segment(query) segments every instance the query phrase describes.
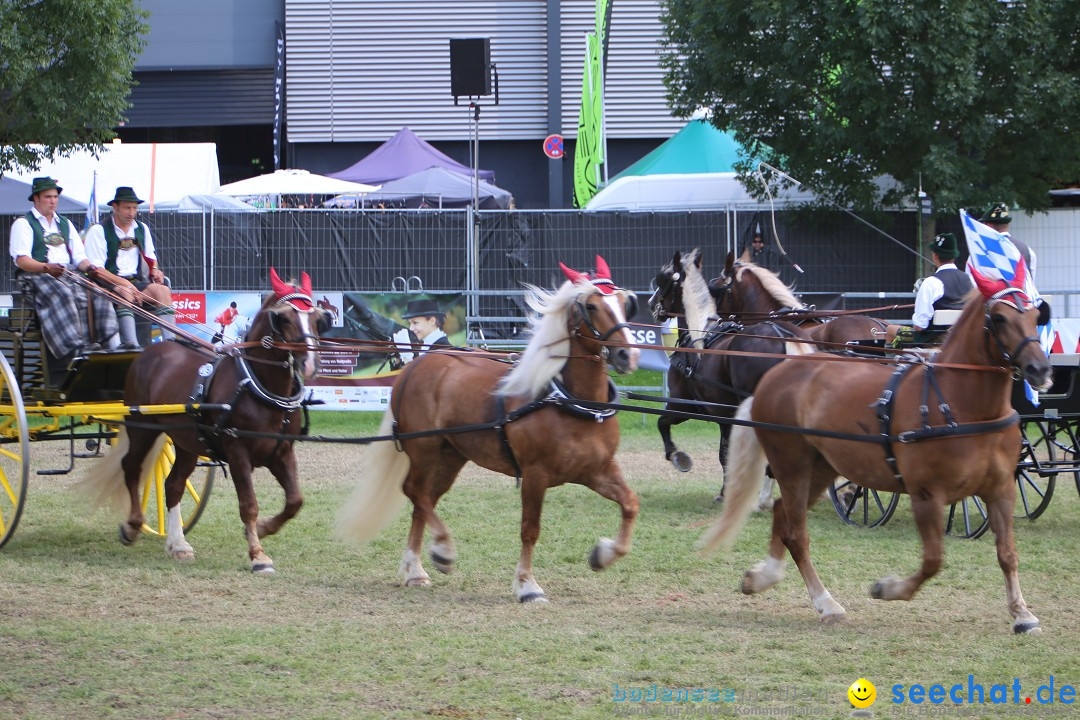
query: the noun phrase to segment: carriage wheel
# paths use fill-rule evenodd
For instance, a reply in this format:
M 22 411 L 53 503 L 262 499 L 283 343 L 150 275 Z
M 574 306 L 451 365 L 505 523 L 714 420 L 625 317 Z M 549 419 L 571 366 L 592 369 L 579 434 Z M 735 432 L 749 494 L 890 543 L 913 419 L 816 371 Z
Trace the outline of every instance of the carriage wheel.
M 142 505 L 144 514 L 151 513 L 141 529 L 145 532 L 161 536 L 166 534 L 166 512 L 164 483 L 175 462 L 175 451 L 172 439 L 168 437 L 162 451 L 155 461 L 152 473 L 143 490 Z M 192 529 L 205 509 L 219 466 L 201 457 L 196 470 L 186 481 L 186 488 L 180 504 L 184 533 Z
M 989 528 L 989 519 L 985 504 L 980 498 L 973 496 L 964 499 L 950 507 L 946 522 L 945 533 L 950 536 L 965 539 L 979 539 Z
M 1022 446 L 1016 470 L 1018 489 L 1017 501 L 1014 513 L 1017 518 L 1037 519 L 1045 510 L 1054 492 L 1057 473 L 1038 472 L 1036 462 L 1052 467 L 1056 461 L 1070 457 L 1075 462 L 1076 450 L 1064 427 L 1054 422 L 1032 421 L 1021 424 Z M 1064 433 L 1069 442 L 1064 445 L 1059 433 Z
M 828 489 L 830 498 L 837 513 L 844 522 L 850 525 L 872 528 L 882 525 L 890 519 L 895 511 L 899 500 L 899 493 L 880 492 L 856 484 L 843 478 L 841 485 L 831 484 Z
M 24 506 L 29 476 L 29 436 L 21 391 L 6 358 L 0 353 L 0 404 L 6 408 L 6 414 L 0 421 L 0 548 L 8 541 L 16 529 Z

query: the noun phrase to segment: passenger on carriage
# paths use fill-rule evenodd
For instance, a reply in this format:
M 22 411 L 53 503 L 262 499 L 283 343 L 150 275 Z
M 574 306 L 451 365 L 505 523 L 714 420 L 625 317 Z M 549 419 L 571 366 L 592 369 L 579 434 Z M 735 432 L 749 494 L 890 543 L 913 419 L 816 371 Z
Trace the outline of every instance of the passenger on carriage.
M 1037 257 L 1034 251 L 1027 243 L 1012 236 L 1008 229 L 1012 220 L 1007 203 L 999 202 L 992 205 L 983 215 L 979 221 L 1008 238 L 1016 246 L 1024 260 L 1029 273 L 1034 281 L 1036 269 Z
M 63 360 L 106 346 L 114 349 L 119 343 L 116 315 L 111 304 L 104 298 L 93 294 L 88 304 L 88 293 L 64 272 L 78 270 L 93 275 L 97 269 L 87 257 L 83 243 L 71 222 L 55 212 L 62 189 L 52 177 L 33 178 L 30 199 L 34 206 L 23 216 L 15 220 L 10 231 L 9 253 L 17 269 L 17 278 L 26 291 L 32 293 L 34 305 L 45 341 L 54 356 Z M 92 308 L 92 316 L 87 315 L 88 306 Z
M 117 187 L 114 198 L 108 203 L 112 208 L 111 218 L 94 226 L 87 232 L 85 240 L 86 253 L 91 262 L 109 271 L 114 277 L 98 277 L 96 282 L 119 295 L 130 304 L 137 302 L 164 321 L 159 324 L 163 341 L 175 337 L 169 328 L 175 323 L 175 312 L 170 291 L 157 258 L 154 242 L 147 224 L 137 221 L 138 204 L 142 202 L 131 187 Z M 116 310 L 123 350 L 139 348 L 134 315 L 130 308 L 121 307 Z
M 959 254 L 956 237 L 951 233 L 938 234 L 930 243 L 932 261 L 936 268 L 935 273 L 922 280 L 918 287 L 911 327 L 889 325 L 888 338 L 893 344 L 934 342 L 940 339 L 941 334 L 948 330 L 948 325 L 934 324 L 935 311 L 944 310 L 961 310 L 964 305 L 964 298 L 974 287 L 974 283 L 968 275 L 956 267 L 954 260 Z

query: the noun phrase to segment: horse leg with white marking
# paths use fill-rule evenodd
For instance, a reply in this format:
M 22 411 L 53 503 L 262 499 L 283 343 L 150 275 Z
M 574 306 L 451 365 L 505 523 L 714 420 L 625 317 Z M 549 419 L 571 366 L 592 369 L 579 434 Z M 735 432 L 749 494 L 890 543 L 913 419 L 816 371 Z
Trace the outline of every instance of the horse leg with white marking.
M 515 596 L 520 603 L 548 603 L 543 589 L 533 578 L 531 566 L 533 552 L 540 533 L 540 525 L 541 511 L 546 491 L 548 487 L 547 479 L 538 472 L 525 474 L 522 479 L 521 490 L 522 509 L 520 530 L 521 546 L 519 561 L 516 567 L 512 589 Z
M 172 558 L 178 560 L 194 560 L 194 549 L 186 540 L 183 528 L 183 521 L 180 511 L 180 504 L 186 490 L 187 479 L 197 466 L 198 456 L 182 448 L 176 447 L 174 463 L 165 482 L 165 500 L 167 512 L 165 553 Z
M 248 544 L 252 572 L 259 574 L 271 574 L 275 572 L 273 560 L 266 554 L 261 543 L 257 525 L 259 508 L 252 481 L 252 467 L 245 453 L 237 457 L 230 457 L 229 467 L 237 494 L 240 517 L 244 528 L 245 538 Z
M 1002 493 L 1002 497 L 986 499 L 990 528 L 994 531 L 998 561 L 1005 578 L 1006 596 L 1009 611 L 1013 619 L 1013 632 L 1019 634 L 1030 634 L 1037 635 L 1042 633 L 1038 618 L 1029 610 L 1021 592 L 1018 574 L 1018 561 L 1013 530 L 1013 515 L 1015 499 L 1011 492 Z
M 402 487 L 404 493 L 413 503 L 412 521 L 407 541 L 407 546 L 399 568 L 407 587 L 430 585 L 430 577 L 422 567 L 421 552 L 425 527 L 430 527 L 431 539 L 428 550 L 430 558 L 439 572 L 446 574 L 451 573 L 456 562 L 456 550 L 449 529 L 435 511 L 439 499 L 450 489 L 466 460 L 448 444 L 444 444 L 440 452 L 428 463 L 412 465 Z M 443 441 L 435 438 L 418 441 L 430 444 L 438 443 Z
M 634 525 L 639 511 L 639 503 L 636 494 L 629 488 L 624 479 L 620 468 L 614 461 L 610 461 L 605 472 L 588 486 L 598 494 L 617 503 L 621 508 L 622 518 L 617 539 L 601 538 L 594 547 L 589 556 L 589 565 L 596 572 L 611 566 L 618 559 L 626 555 L 630 549 Z
M 780 466 L 773 466 L 781 496 L 774 506 L 774 543 L 777 535 L 786 547 L 802 576 L 813 605 L 823 623 L 832 624 L 846 620 L 846 611 L 831 595 L 819 578 L 809 553 L 809 538 L 807 526 L 807 510 L 821 495 L 822 490 L 835 478 L 836 472 L 824 459 L 814 454 L 807 445 L 808 451 L 802 457 L 787 455 Z M 772 442 L 785 442 L 786 438 L 774 438 Z

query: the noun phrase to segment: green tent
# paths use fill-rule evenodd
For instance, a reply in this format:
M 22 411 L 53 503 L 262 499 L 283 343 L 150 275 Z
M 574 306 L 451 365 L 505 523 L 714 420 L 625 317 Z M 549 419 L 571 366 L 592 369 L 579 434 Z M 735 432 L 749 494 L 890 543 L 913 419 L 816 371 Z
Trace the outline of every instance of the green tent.
M 741 147 L 731 134 L 718 130 L 705 120 L 692 120 L 676 134 L 651 152 L 617 175 L 613 180 L 622 177 L 661 174 L 682 174 L 732 172 Z

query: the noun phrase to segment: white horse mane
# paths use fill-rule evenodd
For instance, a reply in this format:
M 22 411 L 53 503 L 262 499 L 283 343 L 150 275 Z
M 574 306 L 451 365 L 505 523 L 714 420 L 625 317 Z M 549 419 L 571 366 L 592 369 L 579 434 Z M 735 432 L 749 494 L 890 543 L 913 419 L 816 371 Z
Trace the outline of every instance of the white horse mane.
M 531 337 L 520 359 L 509 373 L 501 379 L 496 391 L 498 395 L 536 398 L 566 364 L 570 349 L 570 339 L 568 324 L 571 312 L 577 301 L 599 291 L 590 283 L 584 282 L 576 284 L 567 281 L 553 293 L 531 285 L 526 285 L 526 302 L 533 313 L 529 319 L 529 333 Z
M 682 300 L 686 315 L 687 327 L 691 340 L 697 342 L 705 337 L 705 330 L 709 323 L 710 317 L 718 316 L 715 301 L 709 291 L 707 283 L 696 264 L 701 251 L 696 248 L 682 258 L 682 269 L 684 276 L 684 280 L 682 284 Z
M 782 307 L 796 309 L 804 309 L 804 305 L 797 299 L 789 286 L 785 285 L 776 274 L 766 268 L 750 263 L 743 263 L 736 274 L 736 279 L 741 280 L 742 273 L 751 272 L 758 280 L 762 286 Z

